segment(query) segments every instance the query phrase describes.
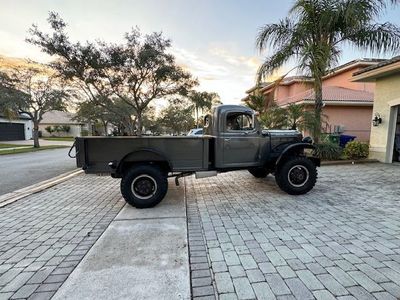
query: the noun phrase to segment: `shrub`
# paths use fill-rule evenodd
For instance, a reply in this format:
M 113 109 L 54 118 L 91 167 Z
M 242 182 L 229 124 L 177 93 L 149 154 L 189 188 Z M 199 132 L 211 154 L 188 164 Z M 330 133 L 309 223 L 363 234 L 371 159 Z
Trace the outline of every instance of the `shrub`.
M 368 157 L 369 151 L 369 145 L 365 143 L 362 143 L 358 141 L 352 141 L 347 143 L 344 149 L 344 153 L 347 158 L 354 159 L 359 159 Z
M 58 132 L 56 133 L 62 132 L 62 126 L 60 125 L 55 125 L 53 128 L 53 132 Z
M 68 133 L 70 130 L 70 126 L 68 125 L 62 125 L 61 128 L 62 131 Z
M 89 135 L 89 131 L 85 129 L 82 129 L 81 132 L 81 136 L 88 136 Z
M 45 126 L 45 130 L 50 134 L 51 134 L 55 131 L 54 130 L 51 126 L 47 126 L 46 128 Z
M 322 160 L 336 160 L 340 159 L 342 154 L 342 150 L 339 145 L 329 142 L 322 142 L 324 143 L 315 144 L 315 148 L 313 152 L 313 155 L 321 159 Z

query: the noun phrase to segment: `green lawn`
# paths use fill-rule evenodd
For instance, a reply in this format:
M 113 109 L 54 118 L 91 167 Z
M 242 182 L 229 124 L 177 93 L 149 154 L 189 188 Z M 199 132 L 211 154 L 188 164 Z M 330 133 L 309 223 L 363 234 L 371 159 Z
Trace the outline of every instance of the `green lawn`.
M 3 148 L 11 148 L 22 147 L 26 147 L 27 145 L 14 144 L 0 143 L 0 149 Z
M 76 139 L 73 137 L 45 137 L 47 138 L 43 138 L 43 140 L 54 141 L 73 141 Z
M 35 148 L 32 146 L 28 148 L 18 148 L 11 150 L 0 150 L 0 155 L 17 154 L 22 153 L 33 152 L 51 149 L 66 148 L 68 148 L 68 146 L 62 146 L 53 145 L 49 146 L 42 146 L 39 148 Z M 20 146 L 19 144 L 18 146 Z M 3 148 L 5 148 L 4 146 Z

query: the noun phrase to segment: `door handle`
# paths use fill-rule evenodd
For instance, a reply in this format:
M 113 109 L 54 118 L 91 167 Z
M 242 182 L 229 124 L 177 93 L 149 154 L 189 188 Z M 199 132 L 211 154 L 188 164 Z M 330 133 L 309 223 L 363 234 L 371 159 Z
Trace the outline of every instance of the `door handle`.
M 227 142 L 231 140 L 231 138 L 225 138 L 225 139 L 223 140 Z

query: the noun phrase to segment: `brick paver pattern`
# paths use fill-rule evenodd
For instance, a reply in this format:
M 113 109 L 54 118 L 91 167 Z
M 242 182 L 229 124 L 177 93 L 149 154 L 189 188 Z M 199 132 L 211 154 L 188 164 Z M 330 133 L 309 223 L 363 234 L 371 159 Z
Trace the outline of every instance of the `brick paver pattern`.
M 27 197 L 0 209 L 0 299 L 47 299 L 51 298 L 106 228 L 122 207 L 125 202 L 121 198 L 117 180 L 107 177 L 81 175 L 47 190 Z
M 360 165 L 330 166 L 319 168 L 319 179 L 315 188 L 307 195 L 291 196 L 280 191 L 271 175 L 264 179 L 256 179 L 246 171 L 225 173 L 215 177 L 198 180 L 191 177 L 185 179 L 188 208 L 189 244 L 191 268 L 192 294 L 195 299 L 296 299 L 400 299 L 400 165 L 361 164 Z

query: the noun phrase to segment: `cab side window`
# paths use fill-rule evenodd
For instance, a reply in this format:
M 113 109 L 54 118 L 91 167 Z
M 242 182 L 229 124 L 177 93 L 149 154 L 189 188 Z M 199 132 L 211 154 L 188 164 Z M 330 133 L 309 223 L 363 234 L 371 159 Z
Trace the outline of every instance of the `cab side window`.
M 255 129 L 252 123 L 252 116 L 248 114 L 240 113 L 228 113 L 226 121 L 226 130 L 229 131 L 247 131 Z

